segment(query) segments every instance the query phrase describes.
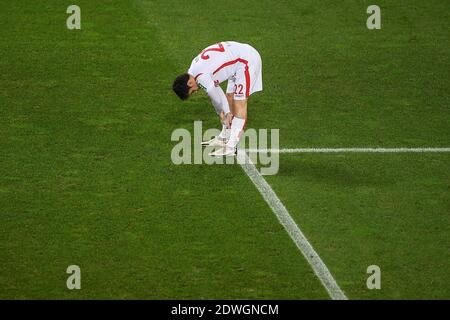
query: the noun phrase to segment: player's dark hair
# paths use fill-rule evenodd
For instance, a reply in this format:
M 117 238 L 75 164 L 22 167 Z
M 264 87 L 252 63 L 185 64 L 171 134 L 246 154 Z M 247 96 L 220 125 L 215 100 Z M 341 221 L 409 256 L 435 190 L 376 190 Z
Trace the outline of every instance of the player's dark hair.
M 173 90 L 177 95 L 180 99 L 185 100 L 189 97 L 189 87 L 187 83 L 190 77 L 189 74 L 185 73 L 186 74 L 179 75 L 175 80 L 173 83 Z

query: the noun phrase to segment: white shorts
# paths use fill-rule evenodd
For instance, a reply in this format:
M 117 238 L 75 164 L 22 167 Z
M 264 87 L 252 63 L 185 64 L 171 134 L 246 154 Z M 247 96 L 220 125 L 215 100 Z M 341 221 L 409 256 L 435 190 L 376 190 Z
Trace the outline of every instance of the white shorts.
M 235 73 L 228 81 L 226 92 L 227 94 L 234 93 L 233 100 L 246 100 L 250 95 L 263 89 L 262 82 L 262 61 L 260 56 L 256 49 L 248 45 L 248 49 L 245 53 L 245 58 L 241 58 L 237 65 L 237 69 Z

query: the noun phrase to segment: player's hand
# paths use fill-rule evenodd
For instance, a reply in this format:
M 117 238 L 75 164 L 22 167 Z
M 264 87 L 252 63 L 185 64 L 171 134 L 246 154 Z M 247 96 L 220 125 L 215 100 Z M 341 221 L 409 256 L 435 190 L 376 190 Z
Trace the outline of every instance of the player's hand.
M 230 112 L 225 115 L 224 123 L 227 127 L 229 129 L 231 128 L 231 124 L 233 117 L 232 113 Z
M 220 120 L 222 124 L 225 124 L 225 115 L 223 111 L 221 111 L 219 115 Z

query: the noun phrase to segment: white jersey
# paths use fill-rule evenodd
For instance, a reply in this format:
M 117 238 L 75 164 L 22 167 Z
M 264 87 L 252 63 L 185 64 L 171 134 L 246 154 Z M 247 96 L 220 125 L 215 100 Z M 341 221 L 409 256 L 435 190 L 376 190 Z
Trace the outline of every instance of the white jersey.
M 193 60 L 187 73 L 194 77 L 198 85 L 206 91 L 210 97 L 218 114 L 222 111 L 228 114 L 229 110 L 228 102 L 225 95 L 219 85 L 223 82 L 229 80 L 227 93 L 233 93 L 236 100 L 247 99 L 251 93 L 262 90 L 261 61 L 259 54 L 254 48 L 249 45 L 231 41 L 225 41 L 206 48 L 197 56 Z

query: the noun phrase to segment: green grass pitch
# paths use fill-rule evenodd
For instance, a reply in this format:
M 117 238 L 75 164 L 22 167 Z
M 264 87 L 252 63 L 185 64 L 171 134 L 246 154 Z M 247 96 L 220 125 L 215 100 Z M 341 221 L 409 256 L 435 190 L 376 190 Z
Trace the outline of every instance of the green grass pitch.
M 193 130 L 193 121 L 202 119 L 204 128 L 219 126 L 207 96 L 203 93 L 182 104 L 170 89 L 176 75 L 186 71 L 193 57 L 204 47 L 226 39 L 253 44 L 263 58 L 264 91 L 250 98 L 248 128 L 280 128 L 280 147 L 450 147 L 450 38 L 448 1 L 355 1 L 167 1 L 121 0 L 31 1 L 19 0 L 1 3 L 0 16 L 0 299 L 329 299 L 327 292 L 247 176 L 238 165 L 174 165 L 171 161 L 171 132 L 179 127 Z M 450 299 L 450 154 L 430 154 L 281 154 L 279 174 L 266 178 L 334 276 L 349 299 Z M 82 290 L 68 290 L 66 268 L 73 263 L 81 267 Z M 367 266 L 379 264 L 382 274 L 381 290 L 366 289 Z M 66 29 L 67 8 L 71 3 L 81 7 L 81 30 Z M 366 29 L 367 8 L 370 4 L 381 6 L 381 30 Z

